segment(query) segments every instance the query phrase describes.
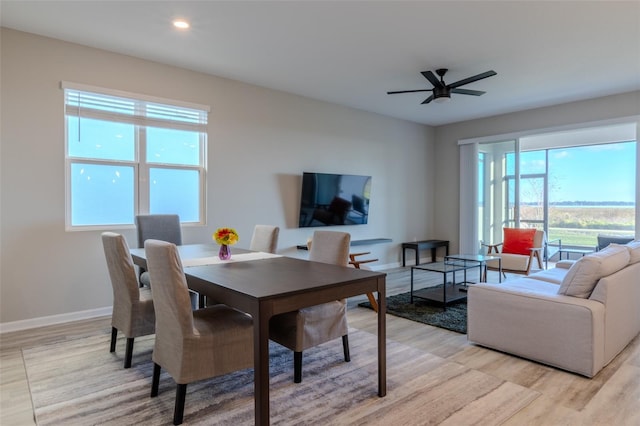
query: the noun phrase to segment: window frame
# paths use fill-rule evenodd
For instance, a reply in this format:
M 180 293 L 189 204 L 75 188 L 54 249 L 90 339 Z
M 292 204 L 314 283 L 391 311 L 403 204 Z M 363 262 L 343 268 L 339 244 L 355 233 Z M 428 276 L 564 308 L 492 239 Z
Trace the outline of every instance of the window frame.
M 198 221 L 181 221 L 183 225 L 207 225 L 206 207 L 207 181 L 207 157 L 208 140 L 207 123 L 210 110 L 209 106 L 155 97 L 122 91 L 62 81 L 60 86 L 63 90 L 65 177 L 65 231 L 83 231 L 125 229 L 135 227 L 134 222 L 117 224 L 109 223 L 85 225 L 72 225 L 72 168 L 74 164 L 85 164 L 113 166 L 133 167 L 133 215 L 142 214 L 149 214 L 151 189 L 149 179 L 151 169 L 164 169 L 194 171 L 198 173 L 199 184 L 198 193 Z M 86 157 L 71 156 L 69 150 L 69 139 L 68 116 L 73 115 L 68 112 L 67 90 L 128 99 L 136 104 L 135 110 L 139 111 L 139 105 L 146 107 L 150 104 L 179 109 L 190 109 L 198 112 L 198 122 L 164 121 L 152 118 L 145 120 L 146 114 L 133 116 L 125 120 L 109 119 L 109 112 L 102 116 L 91 111 L 83 117 L 115 122 L 126 122 L 134 126 L 134 160 L 120 160 Z M 198 131 L 198 165 L 180 164 L 147 161 L 147 142 L 146 127 L 160 127 L 177 130 Z

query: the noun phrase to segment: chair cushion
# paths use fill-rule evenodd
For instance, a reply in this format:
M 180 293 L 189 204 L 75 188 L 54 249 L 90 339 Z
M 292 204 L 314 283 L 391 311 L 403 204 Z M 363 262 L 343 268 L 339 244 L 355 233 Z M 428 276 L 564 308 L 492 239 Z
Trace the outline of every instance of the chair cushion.
M 584 256 L 575 262 L 566 275 L 558 291 L 559 294 L 583 298 L 589 298 L 598 281 L 603 277 L 607 276 L 623 268 L 629 264 L 630 255 L 626 247 L 620 246 L 609 246 L 604 250 Z
M 536 230 L 532 229 L 508 228 L 504 228 L 504 235 L 503 248 L 502 252 L 505 253 L 528 255 L 530 254 L 530 249 L 534 247 L 533 243 Z

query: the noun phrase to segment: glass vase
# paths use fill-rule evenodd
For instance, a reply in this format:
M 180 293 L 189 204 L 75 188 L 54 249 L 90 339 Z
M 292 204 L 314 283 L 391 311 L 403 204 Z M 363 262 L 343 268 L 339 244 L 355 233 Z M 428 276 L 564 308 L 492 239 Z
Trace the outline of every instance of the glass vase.
M 231 253 L 229 245 L 223 244 L 220 247 L 219 254 L 219 258 L 222 260 L 229 260 L 231 257 Z

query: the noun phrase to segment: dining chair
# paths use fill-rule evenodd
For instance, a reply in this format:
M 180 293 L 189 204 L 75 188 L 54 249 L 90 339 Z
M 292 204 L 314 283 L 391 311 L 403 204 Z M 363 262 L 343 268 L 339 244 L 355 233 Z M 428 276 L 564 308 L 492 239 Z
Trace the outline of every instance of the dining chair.
M 250 250 L 271 253 L 276 253 L 279 233 L 279 227 L 270 225 L 255 225 L 250 245 Z
M 348 338 L 348 327 L 346 313 L 346 298 L 286 313 L 273 316 L 270 322 L 270 339 L 286 347 L 294 352 L 294 383 L 300 383 L 302 379 L 302 355 L 303 351 L 342 336 L 345 363 L 350 361 Z M 345 232 L 327 231 L 314 231 L 309 257 L 310 261 L 333 264 L 347 267 L 350 242 L 350 234 Z
M 155 322 L 154 307 L 151 293 L 149 288 L 140 288 L 129 248 L 123 235 L 111 232 L 103 232 L 102 241 L 113 292 L 112 326 L 110 352 L 115 352 L 118 330 L 126 336 L 126 346 L 124 362 L 124 368 L 131 368 L 134 341 L 135 337 L 154 334 L 155 330 Z
M 177 384 L 173 423 L 175 425 L 181 424 L 183 420 L 187 384 L 197 381 L 252 367 L 253 363 L 253 319 L 248 315 L 222 304 L 192 311 L 187 284 L 179 254 L 175 245 L 167 242 L 156 240 L 146 240 L 145 245 L 147 264 L 153 285 L 151 289 L 156 310 L 156 337 L 152 357 L 154 364 L 151 397 L 158 396 L 161 369 L 165 369 Z
M 135 223 L 137 231 L 138 247 L 143 248 L 146 240 L 151 239 L 159 240 L 169 242 L 178 245 L 182 245 L 182 238 L 181 225 L 179 215 L 175 214 L 151 214 L 149 215 L 139 215 L 135 216 Z M 142 286 L 150 286 L 150 281 L 149 274 L 141 268 L 139 280 Z M 198 293 L 190 291 L 190 297 L 193 310 L 198 309 Z

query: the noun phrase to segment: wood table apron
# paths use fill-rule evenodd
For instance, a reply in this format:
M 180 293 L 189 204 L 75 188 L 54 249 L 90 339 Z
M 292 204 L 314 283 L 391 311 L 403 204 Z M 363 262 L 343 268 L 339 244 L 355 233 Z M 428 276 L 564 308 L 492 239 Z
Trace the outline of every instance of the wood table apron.
M 268 425 L 270 417 L 269 394 L 269 319 L 274 315 L 370 292 L 378 292 L 378 397 L 386 396 L 386 274 L 285 257 L 265 259 L 185 268 L 188 285 L 191 289 L 251 315 L 253 319 L 254 338 L 255 425 Z M 134 262 L 140 266 L 146 266 L 143 249 L 131 249 Z M 179 246 L 182 255 L 191 249 L 186 246 Z

